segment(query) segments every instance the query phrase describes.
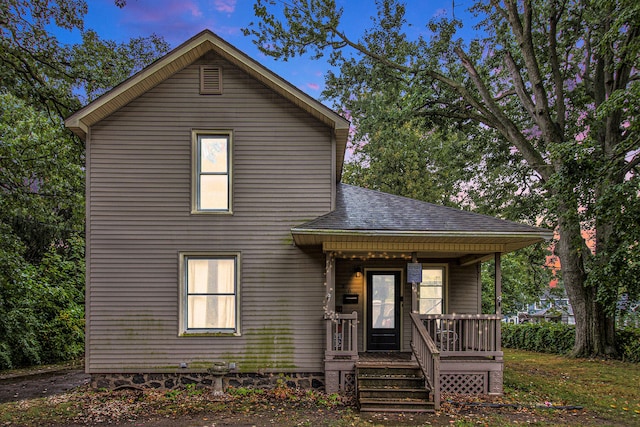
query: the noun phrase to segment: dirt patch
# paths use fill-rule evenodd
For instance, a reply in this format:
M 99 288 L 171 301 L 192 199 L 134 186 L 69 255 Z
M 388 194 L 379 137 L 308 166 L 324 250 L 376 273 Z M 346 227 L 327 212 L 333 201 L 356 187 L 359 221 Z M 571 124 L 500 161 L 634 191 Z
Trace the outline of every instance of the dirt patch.
M 72 390 L 89 383 L 89 375 L 85 374 L 83 369 L 75 367 L 64 366 L 53 369 L 44 369 L 28 371 L 17 371 L 11 375 L 6 375 L 0 376 L 0 403 L 4 403 L 9 402 L 40 397 L 47 397 L 65 393 Z

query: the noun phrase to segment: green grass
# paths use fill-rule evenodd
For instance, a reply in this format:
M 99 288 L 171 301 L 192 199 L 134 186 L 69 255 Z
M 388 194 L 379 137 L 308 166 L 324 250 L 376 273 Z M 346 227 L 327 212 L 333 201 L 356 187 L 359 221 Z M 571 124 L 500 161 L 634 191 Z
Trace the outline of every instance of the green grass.
M 610 360 L 574 359 L 556 355 L 544 354 L 512 349 L 505 349 L 505 368 L 504 375 L 505 397 L 511 401 L 520 403 L 539 404 L 546 402 L 558 406 L 578 405 L 615 425 L 640 425 L 640 365 Z
M 192 387 L 171 392 L 157 390 L 135 391 L 93 391 L 86 387 L 58 396 L 0 404 L 0 426 L 40 426 L 45 419 L 48 425 L 64 426 L 71 423 L 91 425 L 124 422 L 151 417 L 174 420 L 175 424 L 197 417 L 205 424 L 215 421 L 234 422 L 245 424 L 261 420 L 257 425 L 356 427 L 370 427 L 403 425 L 420 426 L 451 426 L 455 427 L 528 425 L 533 426 L 640 426 L 640 365 L 616 361 L 573 359 L 555 355 L 508 349 L 505 353 L 504 385 L 506 394 L 502 397 L 452 397 L 443 403 L 441 411 L 435 414 L 391 414 L 360 413 L 352 407 L 343 405 L 338 395 L 328 395 L 314 391 L 292 390 L 282 386 L 269 391 L 244 388 L 231 389 L 225 397 L 210 396 L 207 391 Z M 583 410 L 568 411 L 544 408 L 544 404 L 556 406 L 582 406 Z M 519 404 L 519 408 L 475 406 L 489 404 Z

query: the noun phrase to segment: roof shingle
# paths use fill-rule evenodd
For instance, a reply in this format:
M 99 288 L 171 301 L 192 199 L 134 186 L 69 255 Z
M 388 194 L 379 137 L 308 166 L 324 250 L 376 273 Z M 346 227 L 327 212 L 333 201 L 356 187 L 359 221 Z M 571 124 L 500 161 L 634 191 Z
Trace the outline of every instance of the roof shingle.
M 416 232 L 487 233 L 536 233 L 552 233 L 548 230 L 493 217 L 434 204 L 350 185 L 340 183 L 337 187 L 335 210 L 327 214 L 295 227 L 294 230 L 325 231 L 331 230 L 350 231 Z

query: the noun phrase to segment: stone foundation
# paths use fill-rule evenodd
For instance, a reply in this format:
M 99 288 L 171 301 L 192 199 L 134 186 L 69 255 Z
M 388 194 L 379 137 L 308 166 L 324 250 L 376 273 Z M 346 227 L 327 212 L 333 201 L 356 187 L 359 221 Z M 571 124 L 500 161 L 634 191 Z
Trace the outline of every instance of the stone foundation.
M 142 389 L 146 388 L 161 389 L 169 389 L 183 388 L 190 384 L 202 387 L 213 387 L 216 377 L 206 372 L 204 373 L 151 373 L 129 374 L 91 374 L 91 387 L 98 389 L 114 389 L 131 388 Z M 252 388 L 271 389 L 284 382 L 290 388 L 325 390 L 324 374 L 320 373 L 259 374 L 249 373 L 231 373 L 223 376 L 223 387 L 226 391 L 229 387 L 238 388 Z

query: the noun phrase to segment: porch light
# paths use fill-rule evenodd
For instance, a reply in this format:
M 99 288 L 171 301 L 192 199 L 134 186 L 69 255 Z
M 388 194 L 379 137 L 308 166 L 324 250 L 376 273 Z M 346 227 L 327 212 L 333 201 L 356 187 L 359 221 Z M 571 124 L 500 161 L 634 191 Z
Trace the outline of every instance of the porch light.
M 362 275 L 362 268 L 359 266 L 358 265 L 355 269 L 355 277 L 360 278 Z

